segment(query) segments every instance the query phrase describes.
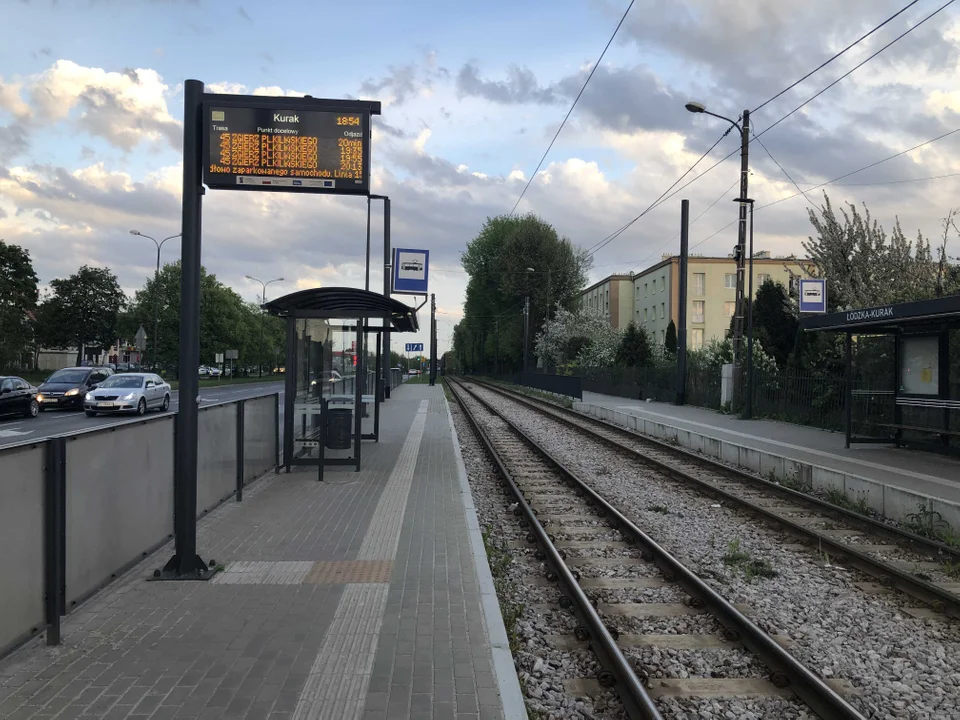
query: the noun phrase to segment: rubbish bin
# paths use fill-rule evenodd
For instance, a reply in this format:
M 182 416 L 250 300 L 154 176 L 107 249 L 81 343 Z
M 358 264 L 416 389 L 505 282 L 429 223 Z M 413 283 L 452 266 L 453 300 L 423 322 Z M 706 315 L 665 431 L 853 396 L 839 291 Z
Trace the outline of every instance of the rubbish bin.
M 350 449 L 351 445 L 352 427 L 352 411 L 348 409 L 339 408 L 327 410 L 327 423 L 325 435 L 325 446 L 329 449 L 339 449 L 341 450 Z

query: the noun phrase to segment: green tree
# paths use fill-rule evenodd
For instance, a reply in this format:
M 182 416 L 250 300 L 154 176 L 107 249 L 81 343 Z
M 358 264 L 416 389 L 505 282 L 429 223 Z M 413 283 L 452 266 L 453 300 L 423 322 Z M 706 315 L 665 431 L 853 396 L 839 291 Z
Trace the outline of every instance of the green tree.
M 0 240 L 0 369 L 15 366 L 33 340 L 33 332 L 29 314 L 36 309 L 38 298 L 38 278 L 33 268 L 29 252 L 21 247 Z
M 492 369 L 498 346 L 501 369 L 520 369 L 523 356 L 523 308 L 526 297 L 530 298 L 530 347 L 550 308 L 552 315 L 557 307 L 571 309 L 580 290 L 585 286 L 589 260 L 585 254 L 577 250 L 568 239 L 559 237 L 554 229 L 535 215 L 501 216 L 489 218 L 463 254 L 462 263 L 469 276 L 464 307 L 464 318 L 454 331 L 454 354 L 460 367 L 468 371 Z
M 201 267 L 200 351 L 202 364 L 213 364 L 216 354 L 231 349 L 238 349 L 237 367 L 255 366 L 261 358 L 264 368 L 272 367 L 275 360 L 275 349 L 284 349 L 285 335 L 283 320 L 263 314 L 256 303 L 245 303 L 237 293 L 222 283 L 214 276 Z M 163 368 L 178 371 L 179 360 L 180 298 L 181 266 L 179 261 L 163 266 L 156 279 L 149 277 L 144 287 L 136 292 L 124 323 L 126 328 L 135 332 L 140 325 L 152 333 L 155 301 L 159 301 L 159 338 L 148 339 L 148 358 L 152 358 L 152 343 L 157 342 L 158 363 Z M 260 349 L 261 322 L 263 326 L 262 354 Z
M 126 298 L 118 283 L 115 275 L 108 268 L 96 268 L 85 265 L 67 279 L 56 279 L 51 281 L 52 294 L 44 303 L 40 319 L 49 324 L 44 330 L 44 337 L 50 347 L 65 348 L 75 346 L 77 350 L 77 364 L 83 363 L 83 347 L 108 348 L 118 336 L 118 317 L 126 302 Z
M 617 351 L 616 360 L 618 366 L 634 368 L 647 366 L 651 359 L 651 347 L 649 338 L 645 329 L 637 326 L 635 322 L 631 321 L 626 329 Z
M 754 337 L 762 342 L 765 349 L 772 354 L 779 367 L 785 367 L 786 363 L 795 343 L 799 322 L 791 304 L 787 290 L 781 283 L 768 279 L 757 290 L 753 308 L 753 317 Z
M 666 351 L 671 354 L 676 354 L 678 345 L 677 330 L 676 326 L 673 320 L 671 318 L 666 330 L 664 344 Z

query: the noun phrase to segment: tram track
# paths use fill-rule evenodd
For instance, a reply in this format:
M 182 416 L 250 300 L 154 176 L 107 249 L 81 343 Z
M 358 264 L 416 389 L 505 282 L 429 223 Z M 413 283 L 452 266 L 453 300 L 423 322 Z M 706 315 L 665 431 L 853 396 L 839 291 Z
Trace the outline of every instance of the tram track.
M 604 669 L 595 678 L 602 685 L 615 687 L 629 718 L 661 718 L 657 704 L 628 658 L 630 645 L 680 647 L 694 652 L 699 648 L 720 648 L 752 655 L 738 664 L 748 669 L 743 677 L 718 676 L 675 682 L 661 678 L 655 688 L 662 695 L 681 687 L 707 689 L 714 693 L 781 694 L 786 687 L 821 718 L 860 718 L 864 717 L 827 682 L 789 653 L 778 641 L 717 592 L 513 422 L 469 388 L 458 382 L 448 383 L 471 426 L 516 501 L 514 512 L 527 527 L 526 541 L 539 547 L 537 557 L 547 566 L 547 582 L 556 583 L 560 592 L 559 603 L 578 618 L 573 638 L 554 640 L 562 645 L 587 640 Z M 655 618 L 658 614 L 709 615 L 715 625 L 702 634 L 620 634 L 616 627 L 626 618 Z M 616 594 L 619 589 L 652 588 L 654 595 L 668 602 L 628 602 Z M 596 601 L 606 593 L 612 593 L 609 603 Z M 606 568 L 593 578 L 593 568 Z
M 856 569 L 874 578 L 882 588 L 897 590 L 929 606 L 929 612 L 915 607 L 911 611 L 922 618 L 931 613 L 960 618 L 960 576 L 960 549 L 832 504 L 814 496 L 759 477 L 704 456 L 599 419 L 481 381 L 470 381 L 603 444 L 630 459 L 644 464 L 725 503 L 738 506 L 758 517 L 779 527 L 835 564 Z

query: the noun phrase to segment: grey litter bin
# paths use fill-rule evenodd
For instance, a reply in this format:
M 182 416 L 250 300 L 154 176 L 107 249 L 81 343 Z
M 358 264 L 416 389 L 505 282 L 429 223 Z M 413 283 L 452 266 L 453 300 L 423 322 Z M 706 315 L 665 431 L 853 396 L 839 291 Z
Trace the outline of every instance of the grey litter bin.
M 352 411 L 348 409 L 339 408 L 327 410 L 327 420 L 325 446 L 329 449 L 350 449 L 351 445 L 352 427 Z

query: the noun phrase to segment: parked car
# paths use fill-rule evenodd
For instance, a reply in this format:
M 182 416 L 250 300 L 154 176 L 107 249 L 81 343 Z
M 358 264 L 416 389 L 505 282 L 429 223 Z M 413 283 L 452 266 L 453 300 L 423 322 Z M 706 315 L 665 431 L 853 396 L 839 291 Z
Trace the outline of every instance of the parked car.
M 208 373 L 210 377 L 221 377 L 221 370 L 217 367 L 208 367 Z
M 321 371 L 319 379 L 321 382 L 324 381 L 331 383 L 335 383 L 339 382 L 343 379 L 340 373 L 335 370 L 328 370 L 326 371 Z M 311 387 L 317 384 L 318 380 L 311 372 Z
M 105 367 L 71 367 L 56 371 L 41 384 L 37 396 L 40 410 L 45 410 L 51 408 L 64 408 L 81 409 L 86 393 L 98 387 L 105 380 L 115 374 L 112 369 Z
M 38 389 L 20 377 L 13 376 L 0 377 L 0 416 L 11 415 L 21 415 L 32 419 L 37 416 L 40 408 L 36 398 Z
M 171 386 L 154 373 L 125 373 L 115 375 L 103 381 L 98 388 L 87 393 L 84 399 L 83 406 L 87 416 L 93 417 L 100 413 L 126 412 L 144 415 L 148 409 L 156 409 L 164 412 L 169 410 Z

